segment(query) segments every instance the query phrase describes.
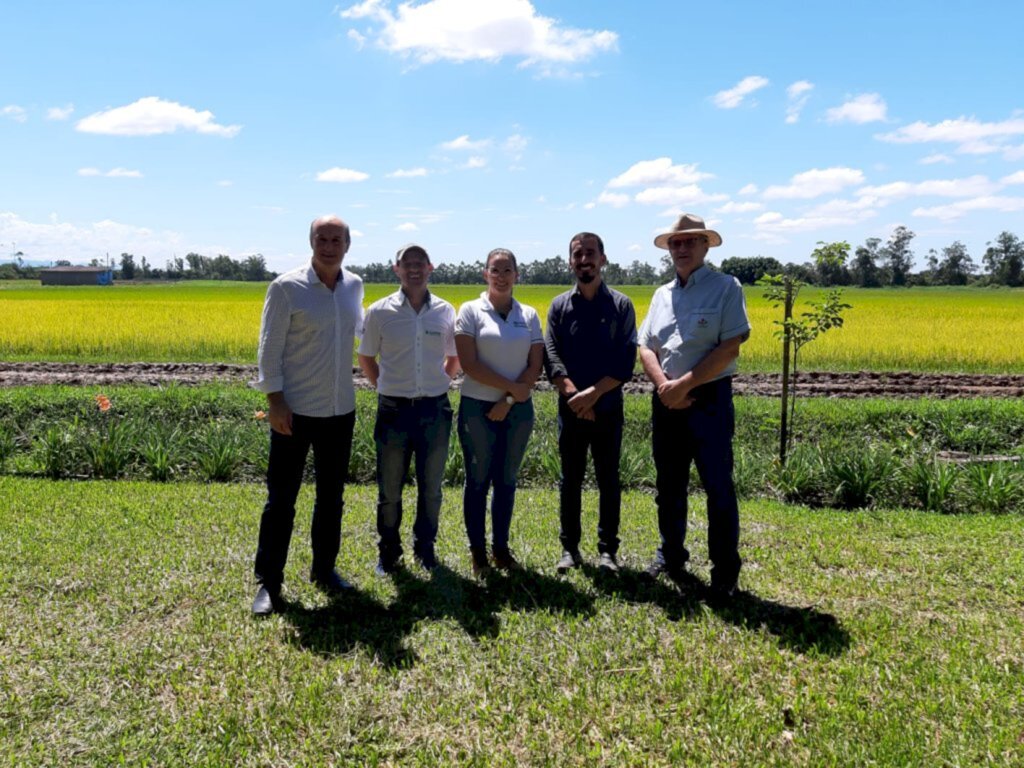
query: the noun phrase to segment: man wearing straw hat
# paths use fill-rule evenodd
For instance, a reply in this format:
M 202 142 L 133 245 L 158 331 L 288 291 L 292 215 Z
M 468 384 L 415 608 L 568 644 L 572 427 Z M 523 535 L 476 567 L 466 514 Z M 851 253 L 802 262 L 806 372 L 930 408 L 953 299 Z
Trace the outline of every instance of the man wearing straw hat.
M 660 546 L 646 573 L 654 579 L 663 573 L 675 579 L 683 576 L 689 555 L 685 545 L 690 464 L 694 462 L 707 495 L 708 546 L 711 563 L 711 591 L 716 597 L 730 597 L 736 589 L 741 563 L 738 551 L 739 529 L 738 507 L 732 475 L 734 418 L 731 385 L 741 344 L 749 337 L 750 327 L 740 283 L 735 278 L 712 270 L 704 264 L 709 249 L 723 243 L 720 234 L 706 227 L 703 218 L 683 213 L 670 230 L 656 237 L 653 244 L 669 251 L 677 275 L 673 281 L 656 290 L 639 334 L 640 357 L 645 372 L 655 386 L 652 408 L 652 438 L 655 467 Z

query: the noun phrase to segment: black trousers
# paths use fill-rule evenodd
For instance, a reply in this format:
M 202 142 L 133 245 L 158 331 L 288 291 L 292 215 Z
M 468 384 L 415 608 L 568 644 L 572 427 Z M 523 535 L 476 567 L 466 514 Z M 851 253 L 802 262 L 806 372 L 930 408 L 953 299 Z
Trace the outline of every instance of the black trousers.
M 333 570 L 339 550 L 344 488 L 350 458 L 355 416 L 354 412 L 332 417 L 310 417 L 293 414 L 292 435 L 287 436 L 272 430 L 267 478 L 268 497 L 262 513 L 254 571 L 257 582 L 273 589 L 279 589 L 282 583 L 295 516 L 295 503 L 300 489 L 307 456 L 311 447 L 313 451 L 315 482 L 315 498 L 311 526 L 311 540 L 313 559 L 311 576 L 328 575 Z

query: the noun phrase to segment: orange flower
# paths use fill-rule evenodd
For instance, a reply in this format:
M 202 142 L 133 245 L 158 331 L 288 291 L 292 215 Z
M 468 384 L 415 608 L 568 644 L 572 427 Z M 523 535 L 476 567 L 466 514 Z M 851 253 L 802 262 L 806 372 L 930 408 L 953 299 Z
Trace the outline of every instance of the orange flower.
M 108 411 L 111 407 L 111 402 L 108 397 L 102 394 L 97 394 L 94 399 L 100 411 L 104 412 Z
M 266 419 L 266 413 L 262 410 L 256 410 L 254 413 L 254 418 L 261 421 Z

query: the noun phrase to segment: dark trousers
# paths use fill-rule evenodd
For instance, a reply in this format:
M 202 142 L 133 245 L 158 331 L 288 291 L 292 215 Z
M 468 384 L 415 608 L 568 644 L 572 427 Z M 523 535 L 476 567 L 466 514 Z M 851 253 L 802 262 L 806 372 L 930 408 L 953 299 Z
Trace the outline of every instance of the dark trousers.
M 619 543 L 618 534 L 620 518 L 621 490 L 619 471 L 623 425 L 622 410 L 599 414 L 594 422 L 577 418 L 564 402 L 560 401 L 558 421 L 561 468 L 560 491 L 560 538 L 563 549 L 573 552 L 578 551 L 581 537 L 581 496 L 586 467 L 588 448 L 593 460 L 599 492 L 598 551 L 616 555 Z
M 414 454 L 417 491 L 416 517 L 413 528 L 413 551 L 420 556 L 433 556 L 438 527 L 445 465 L 447 460 L 453 416 L 448 396 L 444 395 L 411 399 L 379 395 L 374 435 L 377 451 L 377 472 L 378 492 L 377 521 L 380 560 L 387 565 L 396 562 L 403 553 L 400 536 L 403 485 Z
M 732 442 L 734 430 L 734 412 L 731 390 L 731 378 L 727 377 L 695 388 L 692 394 L 696 401 L 685 410 L 666 409 L 655 393 L 652 408 L 652 431 L 653 453 L 656 469 L 656 500 L 661 541 L 657 557 L 671 567 L 681 567 L 689 557 L 685 544 L 688 506 L 687 499 L 691 462 L 695 463 L 707 496 L 708 546 L 712 569 L 712 582 L 728 585 L 735 583 L 742 565 L 738 551 L 739 531 L 738 505 L 732 476 L 733 462 Z
M 315 577 L 328 574 L 333 570 L 339 550 L 344 484 L 348 470 L 355 417 L 354 413 L 322 418 L 293 415 L 292 435 L 287 436 L 272 430 L 267 478 L 268 497 L 262 514 L 254 569 L 256 580 L 271 589 L 280 589 L 295 518 L 295 504 L 301 485 L 307 455 L 311 446 L 313 451 L 315 482 L 315 498 L 311 526 L 311 540 L 313 559 L 311 574 Z

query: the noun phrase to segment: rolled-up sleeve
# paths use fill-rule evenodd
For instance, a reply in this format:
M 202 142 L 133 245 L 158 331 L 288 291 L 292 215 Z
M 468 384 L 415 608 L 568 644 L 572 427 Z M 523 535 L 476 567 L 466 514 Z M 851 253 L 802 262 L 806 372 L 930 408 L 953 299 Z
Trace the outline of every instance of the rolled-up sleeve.
M 285 290 L 277 283 L 271 283 L 267 292 L 261 322 L 258 352 L 258 378 L 251 383 L 252 387 L 264 393 L 270 393 L 282 391 L 284 387 L 283 364 L 284 350 L 290 323 L 291 308 Z
M 751 328 L 745 305 L 745 297 L 740 283 L 733 277 L 733 284 L 723 298 L 722 307 L 720 340 L 724 341 L 750 333 Z

